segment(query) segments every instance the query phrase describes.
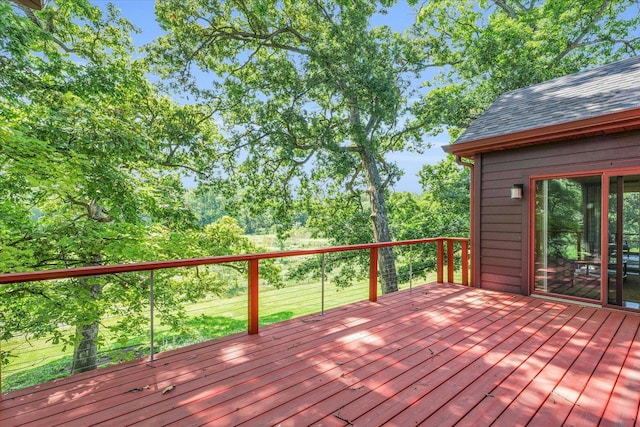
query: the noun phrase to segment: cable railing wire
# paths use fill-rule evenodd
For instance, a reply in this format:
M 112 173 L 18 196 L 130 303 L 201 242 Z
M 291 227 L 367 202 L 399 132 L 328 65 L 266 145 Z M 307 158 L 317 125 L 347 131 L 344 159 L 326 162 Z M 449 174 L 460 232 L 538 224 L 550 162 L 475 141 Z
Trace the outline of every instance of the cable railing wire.
M 146 283 L 142 287 L 148 301 L 147 314 L 137 318 L 138 322 L 148 321 L 149 332 L 136 335 L 134 325 L 122 319 L 128 312 L 126 307 L 114 307 L 100 321 L 100 345 L 96 366 L 144 357 L 155 360 L 160 352 L 246 330 L 257 332 L 258 327 L 295 317 L 325 314 L 327 310 L 354 302 L 369 300 L 374 301 L 382 294 L 382 282 L 397 280 L 398 288 L 413 290 L 416 282 L 453 281 L 468 284 L 468 239 L 435 238 L 421 240 L 232 256 L 214 257 L 195 260 L 181 260 L 56 271 L 0 275 L 0 284 L 47 280 L 62 286 L 74 277 L 101 277 L 104 283 Z M 34 380 L 41 382 L 68 374 L 69 368 L 63 367 L 72 354 L 69 342 L 65 351 L 43 337 L 21 336 L 2 344 L 3 354 L 24 354 L 26 349 L 35 353 L 23 361 L 12 357 L 8 365 L 4 356 L 0 379 L 4 391 L 32 384 L 28 380 L 14 381 L 16 377 L 29 372 L 34 362 L 41 371 L 48 364 L 54 372 L 47 377 L 39 376 Z M 182 286 L 185 290 L 196 277 L 202 289 L 182 301 L 185 309 L 177 312 L 186 325 L 179 330 L 174 330 L 169 310 L 171 289 Z M 379 246 L 395 246 L 396 269 L 386 277 L 380 272 L 379 263 L 374 257 Z M 280 276 L 272 284 L 266 279 L 269 274 L 265 273 L 259 261 L 280 263 Z M 257 284 L 258 305 L 252 309 L 250 290 Z M 117 322 L 122 322 L 131 329 L 123 336 L 118 335 Z M 71 326 L 60 325 L 60 335 L 71 334 Z M 258 274 L 252 283 L 250 269 L 252 261 Z M 379 268 L 363 267 L 367 259 Z M 294 267 L 301 267 L 299 274 L 291 274 Z M 461 266 L 454 271 L 453 262 Z

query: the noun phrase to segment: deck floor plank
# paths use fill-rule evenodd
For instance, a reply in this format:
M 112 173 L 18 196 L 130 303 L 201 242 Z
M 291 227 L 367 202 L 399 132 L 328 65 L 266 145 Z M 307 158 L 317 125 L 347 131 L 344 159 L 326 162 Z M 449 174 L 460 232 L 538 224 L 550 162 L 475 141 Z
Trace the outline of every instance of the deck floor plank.
M 428 333 L 429 328 L 425 328 L 425 324 L 422 313 L 438 313 L 438 309 L 426 307 L 412 308 L 410 318 L 416 318 L 415 323 L 409 323 L 407 316 L 391 322 L 388 337 L 384 336 L 375 347 L 365 343 L 357 348 L 350 349 L 346 357 L 334 357 L 324 370 L 316 370 L 310 378 L 286 388 L 279 384 L 275 384 L 271 394 L 263 394 L 260 404 L 257 405 L 244 397 L 231 402 L 233 406 L 241 409 L 218 420 L 219 408 L 208 408 L 196 416 L 223 425 L 232 425 L 240 420 L 250 419 L 254 425 L 269 425 L 269 422 L 253 419 L 269 410 L 281 411 L 279 402 L 286 402 L 286 410 L 295 412 L 296 408 L 302 409 L 295 403 L 302 401 L 303 406 L 308 407 L 310 398 L 308 393 L 320 387 L 324 387 L 325 391 L 321 394 L 321 398 L 330 394 L 329 390 L 336 386 L 331 381 L 337 379 L 344 381 L 351 377 L 348 371 L 360 367 L 370 368 L 366 365 L 397 351 L 400 347 L 396 344 L 396 340 L 406 336 Z M 345 388 L 344 384 L 339 386 L 340 390 Z M 455 308 L 455 302 L 450 308 Z M 465 307 L 463 302 L 459 307 Z M 353 352 L 359 353 L 354 356 Z
M 542 347 L 534 353 L 509 376 L 488 392 L 492 397 L 483 400 L 461 419 L 457 423 L 456 425 L 470 427 L 480 425 L 488 425 L 500 415 L 520 394 L 547 366 L 570 341 L 575 334 L 580 330 L 597 311 L 593 308 L 581 308 L 569 321 L 566 326 L 559 331 Z
M 464 323 L 473 324 L 488 313 L 481 309 L 486 308 L 487 300 L 479 300 L 459 307 L 453 306 L 447 306 L 446 312 L 424 312 L 422 323 L 427 321 L 428 329 L 421 325 L 404 340 L 394 342 L 391 351 L 381 351 L 388 347 L 390 343 L 385 343 L 381 349 L 374 349 L 372 355 L 377 354 L 383 356 L 341 365 L 342 373 L 323 385 L 316 384 L 306 392 L 299 390 L 300 395 L 292 401 L 288 401 L 286 405 L 281 405 L 259 415 L 247 422 L 247 425 L 308 425 L 318 420 L 313 419 L 318 407 L 323 406 L 323 413 L 336 411 L 350 399 L 353 400 L 370 388 L 371 384 L 364 385 L 364 381 L 369 378 L 378 379 L 384 377 L 383 371 L 393 364 L 401 363 L 403 359 L 416 353 L 425 352 L 436 333 L 440 336 L 447 333 L 447 328 L 453 333 Z M 349 396 L 342 396 L 337 402 L 330 397 L 346 391 Z M 327 404 L 330 400 L 334 400 L 334 408 L 327 408 Z
M 240 359 L 243 363 L 238 363 L 235 357 L 231 360 L 203 367 L 197 362 L 190 371 L 161 382 L 156 382 L 155 393 L 147 393 L 138 399 L 132 399 L 127 395 L 122 393 L 116 397 L 117 403 L 100 401 L 100 411 L 92 411 L 86 407 L 78 407 L 68 411 L 65 415 L 71 419 L 83 417 L 85 421 L 94 424 L 104 423 L 110 425 L 140 421 L 159 413 L 173 409 L 176 400 L 189 414 L 198 406 L 191 400 L 183 398 L 186 393 L 209 397 L 213 394 L 226 397 L 228 389 L 239 386 L 238 377 L 244 374 L 252 378 L 254 370 L 266 367 L 269 372 L 279 363 L 284 356 L 293 353 L 291 357 L 305 359 L 316 352 L 319 345 L 326 341 L 333 342 L 345 335 L 354 335 L 353 340 L 359 339 L 370 333 L 368 329 L 379 327 L 388 328 L 394 317 L 394 306 L 386 306 L 384 302 L 379 306 L 366 305 L 344 316 L 329 317 L 317 322 L 305 323 L 303 319 L 294 322 L 305 326 L 295 328 L 295 334 L 278 333 L 279 340 L 259 339 L 269 336 L 251 337 L 256 345 L 251 349 L 243 348 Z M 429 304 L 438 304 L 453 297 L 454 293 L 464 295 L 463 290 L 441 289 L 434 289 Z M 157 393 L 172 385 L 176 387 L 170 394 L 162 395 Z M 410 304 L 412 299 L 406 294 L 399 302 L 403 304 Z M 231 408 L 231 404 L 219 405 L 218 399 L 214 399 L 218 411 L 222 408 Z M 119 414 L 115 414 L 109 408 L 117 407 Z M 226 354 L 237 354 L 227 350 Z
M 575 306 L 570 306 L 555 315 L 548 324 L 537 330 L 531 331 L 529 338 L 510 353 L 492 363 L 490 359 L 486 361 L 490 367 L 485 372 L 457 393 L 448 395 L 449 399 L 444 403 L 432 414 L 424 413 L 425 417 L 419 425 L 430 426 L 449 426 L 461 419 L 482 401 L 486 399 L 496 399 L 492 393 L 500 383 L 514 373 L 530 356 L 536 352 L 567 324 L 570 320 L 581 309 Z
M 564 422 L 575 425 L 634 425 L 638 416 L 640 372 L 640 315 L 452 285 L 432 284 L 380 297 L 378 303 L 362 302 L 327 311 L 325 316 L 309 316 L 263 327 L 259 336 L 236 335 L 160 354 L 154 362 L 131 362 L 1 395 L 0 422 L 1 426 L 110 425 L 160 426 L 221 425 L 341 426 L 412 425 L 560 425 Z M 147 384 L 150 388 L 137 392 L 130 391 Z M 176 387 L 163 395 L 162 391 L 172 384 Z
M 360 355 L 350 355 L 349 346 L 362 346 L 362 349 L 375 344 L 376 336 L 389 336 L 410 333 L 393 327 L 395 321 L 401 319 L 402 313 L 391 313 L 382 320 L 376 320 L 363 326 L 361 330 L 353 329 L 344 330 L 351 338 L 331 336 L 326 337 L 326 342 L 318 343 L 313 349 L 302 352 L 292 347 L 288 353 L 281 353 L 282 359 L 267 363 L 264 370 L 249 369 L 244 372 L 247 381 L 242 383 L 243 376 L 234 376 L 231 383 L 223 390 L 208 389 L 205 398 L 199 399 L 202 394 L 192 396 L 190 401 L 187 396 L 180 396 L 181 401 L 189 404 L 188 408 L 184 407 L 180 410 L 174 410 L 165 415 L 157 412 L 153 417 L 148 417 L 142 425 L 156 425 L 159 420 L 163 422 L 177 422 L 183 418 L 213 407 L 219 416 L 225 415 L 229 408 L 242 408 L 255 402 L 255 393 L 259 392 L 262 399 L 314 376 L 320 372 L 336 368 L 336 360 L 344 364 L 352 358 L 356 359 Z M 404 320 L 411 321 L 420 315 L 414 312 L 410 317 L 405 315 Z M 463 305 L 467 297 L 461 293 L 459 304 Z M 441 301 L 434 300 L 424 305 L 426 308 Z M 419 326 L 412 326 L 417 331 L 421 330 Z M 453 302 L 457 299 L 449 295 Z M 278 363 L 279 370 L 273 366 Z M 336 345 L 337 339 L 342 342 Z M 407 321 L 406 326 L 411 326 Z
M 294 416 L 282 422 L 282 426 L 310 425 L 316 423 L 324 425 L 331 420 L 331 416 L 322 420 L 327 414 L 337 414 L 348 403 L 358 399 L 370 391 L 375 390 L 403 373 L 402 367 L 396 370 L 384 368 L 389 367 L 389 360 L 379 360 L 374 366 L 366 368 L 363 372 L 355 371 L 351 376 L 358 380 L 354 382 L 348 387 L 331 396 L 325 398 L 304 412 L 299 412 Z M 458 315 L 459 320 L 448 327 L 439 331 L 437 335 L 428 340 L 426 335 L 420 336 L 420 340 L 403 347 L 394 356 L 395 364 L 408 363 L 416 364 L 410 359 L 422 355 L 422 360 L 437 358 L 436 354 L 426 353 L 425 349 L 433 351 L 434 339 L 445 340 L 450 343 L 458 342 L 451 336 L 457 333 L 459 337 L 458 341 L 466 338 L 469 334 L 460 333 L 460 329 L 473 327 L 488 316 L 492 316 L 498 311 L 519 300 L 521 298 L 513 298 L 509 300 L 500 301 L 482 300 L 477 302 L 485 306 L 476 307 L 471 311 L 462 313 Z M 491 298 L 488 294 L 486 298 Z
M 421 351 L 405 359 L 401 363 L 392 365 L 385 369 L 380 377 L 382 383 L 362 397 L 339 408 L 340 416 L 353 421 L 375 408 L 384 408 L 395 414 L 403 409 L 412 401 L 405 401 L 397 394 L 412 387 L 423 389 L 429 385 L 422 379 L 434 372 L 449 375 L 456 374 L 449 367 L 450 363 L 463 367 L 466 359 L 458 356 L 463 355 L 469 349 L 500 332 L 506 323 L 504 317 L 510 315 L 515 318 L 529 314 L 530 310 L 527 300 L 521 299 L 495 313 L 491 313 L 472 324 L 455 328 L 452 334 L 444 336 L 438 340 L 427 344 L 426 349 L 431 351 Z M 542 304 L 541 300 L 531 300 L 532 305 Z M 367 425 L 365 420 L 360 420 L 358 424 Z
M 602 344 L 607 346 L 597 366 L 590 377 L 585 387 L 590 393 L 582 393 L 566 420 L 567 425 L 588 424 L 598 424 L 602 418 L 629 350 L 638 329 L 639 323 L 637 317 L 624 316 L 617 332 L 613 338 Z
M 388 399 L 355 419 L 362 425 L 370 425 L 378 421 L 387 421 L 414 405 L 424 396 L 433 392 L 440 386 L 453 384 L 457 375 L 461 372 L 469 372 L 467 368 L 479 359 L 483 360 L 494 349 L 507 341 L 518 331 L 541 316 L 541 312 L 535 309 L 545 303 L 541 301 L 536 301 L 537 305 L 528 304 L 509 314 L 502 316 L 485 329 L 497 329 L 479 341 L 454 345 L 442 350 L 451 353 L 455 356 L 450 362 L 462 368 L 458 370 L 444 369 L 426 369 L 424 364 L 404 375 L 406 381 L 396 381 L 387 388 L 385 394 L 390 395 Z M 431 395 L 436 399 L 440 397 L 436 392 Z M 391 421 L 390 425 L 402 425 Z M 411 410 L 409 416 L 415 413 Z M 474 337 L 480 335 L 475 333 Z
M 488 348 L 488 345 L 483 346 L 474 354 L 475 359 L 469 363 L 462 369 L 431 390 L 421 396 L 411 405 L 390 420 L 389 424 L 398 426 L 417 425 L 423 422 L 425 418 L 444 406 L 451 400 L 457 401 L 458 396 L 463 390 L 484 377 L 491 368 L 510 355 L 519 347 L 526 343 L 536 331 L 546 327 L 565 307 L 559 306 L 554 310 L 544 305 L 531 312 L 538 311 L 538 317 L 531 319 L 526 319 L 521 328 L 513 330 L 511 335 L 497 343 L 494 347 Z M 514 326 L 519 325 L 514 321 Z M 530 332 L 525 331 L 530 328 Z
M 584 350 L 591 348 L 590 344 L 593 339 L 604 332 L 612 333 L 617 329 L 618 323 L 611 320 L 611 313 L 605 312 L 598 312 L 595 317 L 596 322 L 589 322 L 586 328 L 582 329 L 561 352 L 556 354 L 548 365 L 508 407 L 496 420 L 496 425 L 526 425 L 545 403 L 552 404 L 554 410 L 550 415 L 551 419 L 536 418 L 536 422 L 546 425 L 562 425 L 567 414 L 575 404 L 588 378 L 591 374 L 595 360 L 598 355 L 593 352 Z
M 638 411 L 640 407 L 640 395 L 638 388 L 640 381 L 640 326 L 638 326 L 635 335 L 631 340 L 630 347 L 615 385 L 613 392 L 601 421 L 600 425 L 604 427 L 613 426 L 619 426 L 623 424 L 623 420 L 633 418 L 638 421 Z M 639 318 L 634 319 L 640 322 Z
M 204 395 L 200 388 L 189 396 L 181 395 L 172 396 L 172 400 L 179 399 L 183 405 L 181 410 L 173 410 L 168 414 L 164 414 L 149 404 L 143 405 L 139 411 L 129 413 L 117 419 L 108 422 L 129 422 L 147 419 L 142 425 L 157 425 L 157 421 L 167 422 L 172 419 L 176 421 L 211 407 L 217 411 L 227 413 L 246 406 L 255 406 L 256 396 L 265 399 L 272 393 L 305 380 L 322 369 L 326 370 L 336 367 L 335 360 L 343 360 L 344 346 L 365 344 L 368 339 L 378 333 L 393 334 L 393 326 L 404 313 L 395 306 L 390 306 L 388 312 L 381 317 L 370 316 L 371 320 L 356 327 L 346 327 L 313 341 L 314 346 L 302 345 L 295 341 L 288 341 L 281 344 L 280 351 L 270 359 L 256 360 L 254 364 L 246 364 L 242 367 L 244 375 L 234 373 L 232 381 L 220 390 L 204 382 L 207 389 Z M 449 301 L 459 298 L 461 305 L 467 297 L 461 292 L 457 297 L 450 293 L 435 299 L 433 294 L 425 305 L 440 304 L 445 297 Z M 408 300 L 398 300 L 398 307 L 413 303 Z M 241 382 L 246 377 L 247 382 Z M 409 317 L 416 317 L 415 313 Z
M 587 346 L 547 398 L 548 403 L 541 406 L 536 415 L 536 423 L 540 425 L 548 424 L 548 420 L 559 421 L 563 423 L 570 423 L 568 417 L 572 410 L 586 403 L 582 396 L 601 395 L 597 388 L 590 388 L 588 393 L 584 392 L 590 380 L 594 375 L 610 343 L 615 337 L 624 319 L 624 315 L 617 313 L 611 313 L 601 327 L 590 340 Z M 592 407 L 595 403 L 589 397 L 588 402 L 591 409 L 599 411 Z M 606 405 L 608 398 L 608 394 L 602 403 Z M 600 417 L 599 413 L 596 425 Z
M 268 327 L 260 336 L 238 336 L 239 339 L 229 342 L 230 346 L 218 345 L 216 341 L 209 343 L 215 347 L 213 353 L 205 346 L 198 345 L 193 353 L 185 354 L 178 352 L 178 358 L 171 352 L 167 355 L 160 355 L 154 363 L 138 364 L 138 369 L 123 377 L 108 376 L 104 382 L 90 385 L 83 390 L 77 386 L 72 389 L 73 397 L 88 392 L 84 406 L 77 405 L 77 399 L 68 399 L 55 406 L 55 410 L 65 411 L 65 416 L 70 420 L 81 416 L 93 417 L 92 422 L 98 422 L 101 416 L 111 416 L 108 412 L 110 408 L 129 404 L 147 407 L 149 398 L 157 400 L 157 392 L 177 383 L 186 383 L 190 380 L 197 382 L 202 376 L 202 372 L 206 372 L 207 377 L 217 373 L 223 373 L 218 377 L 210 377 L 219 380 L 246 372 L 248 368 L 255 368 L 257 363 L 269 365 L 268 357 L 280 355 L 286 347 L 295 345 L 296 340 L 308 337 L 310 333 L 319 339 L 325 334 L 331 334 L 346 328 L 358 327 L 372 308 L 369 304 L 356 304 L 352 313 L 354 317 L 350 321 L 341 315 L 335 316 L 329 315 L 320 322 L 306 323 L 301 321 L 290 324 L 288 329 L 274 325 L 278 339 L 274 339 Z M 40 409 L 29 411 L 29 407 L 23 409 L 21 416 L 24 424 L 32 418 L 38 419 L 44 410 L 48 413 L 54 409 L 47 402 L 37 401 Z M 135 396 L 127 392 L 136 387 L 142 387 L 152 385 L 148 391 Z M 380 305 L 381 314 L 393 308 Z M 443 290 L 442 297 L 450 296 L 451 291 Z M 306 342 L 307 348 L 313 348 L 313 342 Z M 91 406 L 99 406 L 102 411 L 97 411 Z M 172 368 L 158 370 L 159 366 Z

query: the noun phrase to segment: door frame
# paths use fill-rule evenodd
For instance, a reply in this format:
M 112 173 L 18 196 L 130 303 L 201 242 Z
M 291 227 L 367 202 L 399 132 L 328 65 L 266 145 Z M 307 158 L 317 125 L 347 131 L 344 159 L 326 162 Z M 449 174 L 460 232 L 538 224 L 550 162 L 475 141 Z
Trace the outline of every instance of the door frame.
M 528 227 L 528 290 L 529 294 L 552 296 L 552 297 L 571 301 L 571 300 L 594 304 L 596 300 L 549 293 L 535 292 L 535 234 L 536 182 L 543 180 L 599 176 L 601 181 L 601 240 L 600 245 L 601 249 L 600 270 L 600 306 L 628 311 L 638 312 L 638 310 L 608 303 L 608 264 L 609 258 L 608 249 L 609 203 L 610 178 L 619 176 L 640 175 L 640 166 L 607 169 L 588 169 L 561 173 L 530 175 L 529 180 L 528 209 L 529 214 Z
M 602 244 L 608 244 L 609 212 L 609 201 L 610 181 L 612 177 L 623 177 L 633 175 L 640 175 L 640 168 L 636 167 L 637 168 L 621 168 L 608 170 L 603 173 L 602 180 L 602 201 L 603 211 L 601 227 L 607 227 L 602 230 L 607 230 L 607 234 L 603 233 L 602 237 L 603 241 Z M 628 311 L 638 312 L 640 310 L 632 308 L 626 307 L 622 305 L 610 304 L 608 300 L 608 272 L 605 277 L 601 277 L 601 285 L 602 299 L 601 303 L 603 307 L 618 309 Z M 606 256 L 607 267 L 608 269 L 609 255 L 608 250 Z M 622 281 L 619 286 L 623 286 Z M 605 257 L 603 257 L 603 261 L 605 261 Z

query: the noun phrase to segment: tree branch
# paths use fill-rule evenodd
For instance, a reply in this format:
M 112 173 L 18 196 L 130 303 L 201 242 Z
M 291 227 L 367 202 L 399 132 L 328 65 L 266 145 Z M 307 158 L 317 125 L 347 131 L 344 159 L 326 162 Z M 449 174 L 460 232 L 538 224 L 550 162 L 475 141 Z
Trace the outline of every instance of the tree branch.
M 494 0 L 494 3 L 504 11 L 511 18 L 515 20 L 517 20 L 517 15 L 515 11 L 510 7 L 507 5 L 505 1 L 501 0 Z
M 209 179 L 213 176 L 207 173 L 202 170 L 186 164 L 168 162 L 168 158 L 167 161 L 161 163 L 162 166 L 178 169 L 182 169 L 187 170 L 194 173 L 199 177 L 203 179 Z
M 48 34 L 55 43 L 62 49 L 67 53 L 73 54 L 78 51 L 70 47 L 60 40 L 53 34 L 54 28 L 52 22 L 49 22 L 46 28 L 34 13 L 32 9 L 25 6 L 19 5 L 18 7 L 24 12 L 28 19 L 42 31 Z
M 331 16 L 329 14 L 325 7 L 317 0 L 313 0 L 316 7 L 322 14 L 325 18 L 334 28 L 338 27 Z
M 392 169 L 389 164 L 382 156 L 378 156 L 378 161 L 382 167 L 382 169 L 386 174 L 387 172 L 387 177 L 381 186 L 383 190 L 387 188 L 390 183 L 396 176 L 391 169 Z
M 414 125 L 406 127 L 400 131 L 390 136 L 390 140 L 393 142 L 397 141 L 400 138 L 407 134 L 423 128 L 428 124 L 428 120 L 422 120 L 424 121 L 419 121 L 414 124 Z
M 315 153 L 315 151 L 313 149 L 308 155 L 308 156 L 301 160 L 292 159 L 293 162 L 298 166 L 302 166 L 308 162 L 313 156 Z
M 230 39 L 240 41 L 262 41 L 264 46 L 273 48 L 286 50 L 308 56 L 312 56 L 312 51 L 273 41 L 276 36 L 283 34 L 291 34 L 303 42 L 308 42 L 308 40 L 300 34 L 300 33 L 289 26 L 275 30 L 270 33 L 264 34 L 242 31 L 236 28 L 232 27 L 221 28 L 212 30 L 214 31 L 210 36 L 209 41 L 217 41 L 218 38 L 225 39 Z
M 370 138 L 372 137 L 372 134 L 375 129 L 375 128 L 379 122 L 379 118 L 376 114 L 372 114 L 365 128 L 365 133 L 369 139 Z M 377 98 L 376 100 L 373 102 L 377 102 Z
M 98 204 L 98 201 L 95 199 L 89 203 L 83 202 L 72 197 L 71 195 L 67 194 L 66 196 L 66 200 L 71 203 L 85 208 L 89 219 L 100 222 L 111 222 L 113 219 L 104 207 Z
M 576 37 L 572 41 L 568 43 L 564 51 L 551 60 L 547 67 L 550 68 L 556 64 L 569 54 L 572 51 L 581 46 L 582 39 L 588 35 L 590 31 L 593 26 L 604 14 L 607 8 L 610 4 L 610 0 L 604 0 L 601 6 L 595 16 L 592 16 L 588 23 Z
M 351 193 L 355 201 L 357 199 L 361 209 L 362 209 L 362 205 L 360 202 L 360 195 L 355 189 L 355 184 L 362 170 L 359 166 L 356 166 L 352 175 L 349 181 L 345 185 L 346 189 Z
M 359 154 L 363 152 L 363 148 L 358 146 L 345 146 L 347 147 L 338 146 L 338 151 L 355 153 Z

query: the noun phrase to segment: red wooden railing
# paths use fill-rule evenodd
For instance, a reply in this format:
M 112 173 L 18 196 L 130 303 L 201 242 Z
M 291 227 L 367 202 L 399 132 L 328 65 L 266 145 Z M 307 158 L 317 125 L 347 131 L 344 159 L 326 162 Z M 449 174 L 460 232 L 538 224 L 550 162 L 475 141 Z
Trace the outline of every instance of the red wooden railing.
M 248 262 L 249 267 L 248 280 L 249 297 L 248 310 L 249 325 L 248 330 L 250 334 L 258 333 L 258 316 L 259 260 L 360 250 L 370 250 L 369 287 L 369 301 L 373 302 L 377 301 L 378 264 L 378 248 L 431 243 L 436 242 L 437 246 L 437 283 L 444 283 L 444 246 L 446 241 L 447 269 L 447 282 L 454 283 L 454 243 L 459 243 L 461 247 L 461 267 L 462 277 L 461 284 L 469 285 L 469 273 L 468 256 L 469 238 L 459 238 L 440 237 L 434 238 L 340 246 L 312 249 L 308 249 L 237 255 L 218 256 L 201 258 L 121 264 L 116 265 L 83 267 L 77 268 L 18 273 L 0 274 L 0 285 L 5 284 L 101 275 L 142 271 L 150 271 L 162 269 L 239 262 Z
M 157 270 L 182 267 L 189 267 L 237 262 L 248 262 L 248 334 L 257 334 L 259 330 L 259 260 L 362 250 L 369 250 L 370 257 L 369 280 L 369 301 L 376 302 L 378 297 L 378 257 L 380 248 L 387 247 L 437 243 L 437 283 L 443 283 L 445 266 L 447 271 L 447 282 L 454 283 L 454 244 L 458 243 L 461 253 L 461 284 L 469 285 L 469 238 L 448 238 L 440 237 L 424 239 L 320 248 L 225 256 L 123 264 L 18 273 L 0 274 L 0 285 L 7 284 L 91 276 L 132 272 L 149 271 L 151 279 L 150 294 L 150 305 L 153 313 L 153 272 Z M 153 339 L 153 324 L 151 324 L 151 355 L 152 361 L 154 356 Z M 150 322 L 154 322 L 152 313 Z M 0 368 L 0 382 L 2 377 Z

